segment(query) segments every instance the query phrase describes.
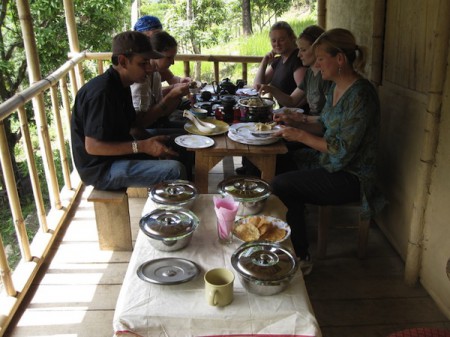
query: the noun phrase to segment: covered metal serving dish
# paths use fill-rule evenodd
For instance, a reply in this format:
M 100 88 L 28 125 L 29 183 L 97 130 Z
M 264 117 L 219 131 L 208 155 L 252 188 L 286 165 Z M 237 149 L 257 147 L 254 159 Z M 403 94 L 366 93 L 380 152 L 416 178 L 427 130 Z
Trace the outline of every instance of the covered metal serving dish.
M 198 192 L 195 186 L 191 182 L 184 180 L 171 180 L 167 181 L 164 181 L 153 186 L 149 194 L 151 199 L 157 206 L 170 207 L 182 207 L 190 209 L 198 195 Z
M 246 97 L 238 100 L 238 105 L 241 110 L 241 120 L 244 122 L 263 122 L 263 123 L 271 121 L 271 115 L 273 111 L 274 101 L 269 99 L 264 98 L 250 97 Z
M 184 208 L 158 208 L 153 211 L 143 216 L 140 220 L 140 229 L 147 235 L 152 246 L 156 249 L 162 251 L 173 251 L 181 249 L 187 246 L 191 240 L 194 233 L 199 224 L 199 219 L 194 213 Z
M 231 262 L 233 267 L 238 274 L 242 284 L 248 292 L 264 296 L 268 296 L 276 294 L 285 290 L 296 273 L 298 269 L 298 264 L 294 254 L 288 249 L 278 244 L 272 243 L 265 241 L 255 241 L 241 245 L 234 253 L 231 258 Z
M 266 201 L 271 193 L 270 185 L 262 179 L 251 177 L 234 176 L 224 180 L 218 184 L 218 192 L 224 196 L 232 196 L 234 200 L 240 202 L 237 215 L 242 216 L 253 215 L 262 211 Z

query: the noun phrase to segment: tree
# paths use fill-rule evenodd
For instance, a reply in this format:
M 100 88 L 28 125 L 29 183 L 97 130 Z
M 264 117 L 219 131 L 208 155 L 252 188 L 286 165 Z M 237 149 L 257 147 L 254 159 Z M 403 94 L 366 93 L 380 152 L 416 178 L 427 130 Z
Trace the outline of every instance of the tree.
M 250 0 L 242 0 L 242 15 L 243 33 L 245 36 L 249 36 L 253 33 L 252 29 L 252 25 L 251 10 Z
M 225 29 L 221 25 L 229 22 L 228 18 L 233 17 L 230 14 L 231 7 L 221 0 L 176 0 L 170 6 L 162 19 L 164 23 L 164 29 L 168 31 L 177 38 L 178 43 L 188 52 L 197 54 L 201 54 L 202 47 L 214 45 L 222 41 L 227 41 L 230 37 L 230 29 Z M 196 69 L 196 78 L 200 78 L 199 66 Z
M 88 49 L 94 51 L 110 51 L 112 36 L 129 25 L 130 6 L 127 0 L 74 0 L 80 45 L 81 50 Z M 20 88 L 28 85 L 28 78 L 26 73 L 27 67 L 20 24 L 17 12 L 16 1 L 12 0 L 1 0 L 0 17 L 0 101 L 5 101 L 14 95 Z M 43 78 L 55 70 L 67 60 L 67 54 L 69 50 L 68 39 L 64 37 L 65 27 L 65 15 L 62 1 L 46 0 L 35 0 L 30 3 L 30 8 L 41 70 Z M 5 121 L 6 130 L 10 152 L 14 155 L 14 148 L 21 138 L 20 130 L 17 126 L 17 116 L 13 115 Z M 28 106 L 29 123 L 34 124 L 34 119 Z M 21 178 L 20 174 L 15 167 L 16 177 Z M 12 157 L 13 165 L 15 165 L 14 156 Z M 48 116 L 50 121 L 52 116 Z
M 251 11 L 253 15 L 254 20 L 258 25 L 260 32 L 266 26 L 270 25 L 272 19 L 275 19 L 280 16 L 284 13 L 289 10 L 291 4 L 289 1 L 281 0 L 251 0 Z

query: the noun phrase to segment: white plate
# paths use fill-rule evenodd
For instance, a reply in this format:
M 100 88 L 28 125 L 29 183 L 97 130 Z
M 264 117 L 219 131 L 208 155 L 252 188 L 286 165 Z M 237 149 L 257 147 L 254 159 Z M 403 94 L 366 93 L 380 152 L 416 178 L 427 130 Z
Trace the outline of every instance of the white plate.
M 292 108 L 286 107 L 282 107 L 282 108 L 274 110 L 273 112 L 274 114 L 282 112 L 286 112 L 286 110 L 289 111 L 299 113 L 304 113 L 304 110 L 299 108 Z
M 258 95 L 258 91 L 256 89 L 250 88 L 241 88 L 236 91 L 236 95 L 251 96 L 256 96 Z
M 247 138 L 245 138 L 239 135 L 232 132 L 228 132 L 228 137 L 233 141 L 247 145 L 255 145 L 259 146 L 264 145 L 269 145 L 279 141 L 280 138 L 274 137 L 262 138 L 254 137 L 250 135 L 251 139 Z
M 214 145 L 214 140 L 208 137 L 199 135 L 183 135 L 175 138 L 175 143 L 181 146 L 188 148 L 206 148 L 211 146 Z
M 235 221 L 233 228 L 243 223 L 246 223 L 252 218 L 258 217 L 268 221 L 273 225 L 285 230 L 287 232 L 286 233 L 285 237 L 280 240 L 276 241 L 275 242 L 275 243 L 279 243 L 284 241 L 285 240 L 289 237 L 291 233 L 291 229 L 289 225 L 287 223 L 280 219 L 273 217 L 269 216 L 257 215 L 251 215 L 253 216 L 248 216 L 238 219 L 240 220 Z M 235 235 L 233 236 L 242 242 L 246 242 Z
M 250 145 L 268 145 L 276 142 L 281 138 L 273 137 L 256 137 L 250 133 L 255 129 L 256 123 L 251 122 L 249 123 L 239 123 L 231 125 L 228 133 L 228 137 L 234 141 L 245 144 Z

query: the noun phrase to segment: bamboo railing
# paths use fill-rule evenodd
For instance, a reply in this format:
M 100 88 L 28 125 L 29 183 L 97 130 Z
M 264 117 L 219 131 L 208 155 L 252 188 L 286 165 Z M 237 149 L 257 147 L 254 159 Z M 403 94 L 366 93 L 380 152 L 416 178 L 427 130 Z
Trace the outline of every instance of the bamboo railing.
M 71 158 L 66 149 L 66 144 L 70 144 L 70 118 L 73 99 L 84 82 L 83 66 L 86 66 L 86 61 L 96 61 L 96 71 L 98 75 L 104 72 L 105 62 L 110 60 L 112 53 L 94 53 L 84 52 L 70 55 L 72 58 L 46 78 L 36 82 L 0 105 L 0 160 L 10 209 L 20 250 L 21 260 L 13 272 L 9 264 L 2 237 L 0 235 L 0 275 L 1 279 L 0 306 L 0 336 L 3 336 L 4 331 L 23 300 L 34 278 L 43 264 L 56 238 L 74 203 L 82 184 L 75 170 L 71 170 Z M 6 132 L 4 121 L 13 114 L 17 114 L 21 130 L 23 149 L 26 158 L 38 221 L 39 229 L 31 243 L 29 240 L 20 198 L 17 188 Z M 185 76 L 190 76 L 190 62 L 213 62 L 215 82 L 220 80 L 220 63 L 242 63 L 242 79 L 248 80 L 248 63 L 259 63 L 262 58 L 246 56 L 194 55 L 178 55 L 175 60 L 183 62 Z M 50 196 L 50 210 L 46 210 L 36 162 L 36 154 L 41 153 L 42 161 L 53 166 L 53 152 L 58 152 L 61 159 L 60 173 L 55 169 L 45 170 L 45 178 Z M 40 141 L 38 146 L 34 149 L 26 109 L 32 111 L 36 120 L 40 119 L 38 130 Z M 47 94 L 51 105 L 52 123 L 46 123 L 44 100 Z M 57 172 L 62 174 L 64 183 L 63 187 L 59 188 L 57 180 Z

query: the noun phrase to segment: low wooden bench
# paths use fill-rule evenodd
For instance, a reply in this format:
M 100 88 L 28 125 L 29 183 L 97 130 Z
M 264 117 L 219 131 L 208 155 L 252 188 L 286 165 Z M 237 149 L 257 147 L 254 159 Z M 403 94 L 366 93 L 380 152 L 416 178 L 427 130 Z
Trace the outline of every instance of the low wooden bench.
M 120 191 L 106 191 L 93 189 L 87 200 L 94 203 L 94 207 L 98 233 L 100 250 L 132 251 L 132 241 L 129 209 L 128 196 L 125 189 Z

